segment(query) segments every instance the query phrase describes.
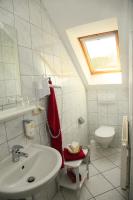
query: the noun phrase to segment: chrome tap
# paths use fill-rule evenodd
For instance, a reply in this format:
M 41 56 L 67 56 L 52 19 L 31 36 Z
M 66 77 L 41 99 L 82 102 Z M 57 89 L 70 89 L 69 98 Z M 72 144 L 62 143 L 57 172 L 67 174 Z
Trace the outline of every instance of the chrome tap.
M 19 145 L 14 145 L 12 148 L 12 152 L 11 150 L 12 154 L 12 161 L 14 162 L 18 162 L 19 161 L 21 156 L 24 157 L 28 157 L 28 154 L 20 151 L 20 149 L 25 148 L 23 146 Z

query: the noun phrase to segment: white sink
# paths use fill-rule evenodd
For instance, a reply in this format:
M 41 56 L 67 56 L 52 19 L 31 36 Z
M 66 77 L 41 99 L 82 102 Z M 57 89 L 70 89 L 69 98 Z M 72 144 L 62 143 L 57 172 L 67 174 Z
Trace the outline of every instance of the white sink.
M 19 161 L 15 163 L 12 162 L 11 156 L 7 158 L 0 162 L 0 197 L 7 198 L 21 198 L 34 195 L 37 191 L 39 191 L 42 187 L 56 176 L 61 166 L 61 157 L 58 151 L 50 147 L 44 146 L 42 145 L 32 144 L 26 147 L 25 147 L 23 151 L 29 154 L 28 158 L 22 158 L 21 156 L 20 161 Z M 28 180 L 29 176 L 30 177 L 36 178 L 35 179 L 34 181 L 29 183 Z

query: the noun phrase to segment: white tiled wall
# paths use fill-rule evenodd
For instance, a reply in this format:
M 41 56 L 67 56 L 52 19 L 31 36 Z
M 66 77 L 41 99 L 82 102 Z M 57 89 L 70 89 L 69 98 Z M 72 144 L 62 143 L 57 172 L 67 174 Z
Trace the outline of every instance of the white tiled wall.
M 51 77 L 54 84 L 58 84 L 62 86 L 62 89 L 56 89 L 57 102 L 58 104 L 61 121 L 63 136 L 63 145 L 65 145 L 73 140 L 77 140 L 83 143 L 88 143 L 87 117 L 86 100 L 86 93 L 84 87 L 75 70 L 73 65 L 64 48 L 63 45 L 54 28 L 41 1 L 39 0 L 0 0 L 0 21 L 15 27 L 18 33 L 17 42 L 18 40 L 19 56 L 19 60 L 21 79 L 22 92 L 23 96 L 29 96 L 31 101 L 36 101 L 36 93 L 34 85 L 34 81 L 40 80 L 42 74 Z M 49 138 L 47 135 L 45 127 L 45 122 L 44 113 L 33 117 L 31 112 L 1 124 L 0 125 L 0 160 L 6 157 L 5 156 L 9 154 L 10 148 L 15 144 L 39 143 L 45 145 L 49 145 Z M 22 119 L 33 119 L 36 124 L 36 137 L 32 140 L 27 139 L 24 135 L 22 124 Z M 42 199 L 51 199 L 56 191 L 56 185 L 53 183 L 43 192 Z M 81 115 L 85 119 L 85 123 L 82 125 L 78 125 L 78 119 Z M 37 198 L 41 200 L 41 196 Z M 44 98 L 45 102 L 48 99 Z
M 112 146 L 119 146 L 121 141 L 121 133 L 122 119 L 123 115 L 128 115 L 128 88 L 124 86 L 120 85 L 111 85 L 107 86 L 90 86 L 88 89 L 88 93 L 87 97 L 88 101 L 88 117 L 89 131 L 90 139 L 94 138 L 94 133 L 95 129 L 102 125 L 106 125 L 115 127 L 116 134 L 114 139 L 112 143 Z M 112 103 L 109 102 L 107 103 L 102 102 L 102 101 L 103 100 L 99 101 L 99 96 L 106 96 L 106 98 L 110 98 L 110 96 L 114 96 L 113 97 Z
M 0 28 L 0 85 L 1 89 L 0 96 L 0 109 L 2 109 L 5 107 L 2 105 L 7 105 L 13 103 L 15 103 L 15 98 L 20 95 L 21 92 L 20 87 L 20 79 L 19 72 L 18 57 L 17 50 L 16 35 L 16 31 L 13 27 L 4 24 L 4 29 Z M 8 33 L 8 34 L 6 33 L 7 31 Z M 14 102 L 13 100 L 14 98 Z

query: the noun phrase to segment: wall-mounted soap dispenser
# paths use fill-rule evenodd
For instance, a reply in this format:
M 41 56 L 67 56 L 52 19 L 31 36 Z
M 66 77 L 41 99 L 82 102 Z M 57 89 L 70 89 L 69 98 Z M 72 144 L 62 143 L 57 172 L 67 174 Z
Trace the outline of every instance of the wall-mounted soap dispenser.
M 23 120 L 24 131 L 27 138 L 28 137 L 29 139 L 33 139 L 35 134 L 35 122 L 32 120 Z

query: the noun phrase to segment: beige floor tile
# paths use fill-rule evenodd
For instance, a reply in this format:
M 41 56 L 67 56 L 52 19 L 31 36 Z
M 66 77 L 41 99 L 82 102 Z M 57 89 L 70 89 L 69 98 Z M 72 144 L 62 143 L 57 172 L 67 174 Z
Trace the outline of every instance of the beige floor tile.
M 119 187 L 120 185 L 120 170 L 117 166 L 117 168 L 115 168 L 104 173 L 103 174 L 108 181 L 112 183 L 111 184 L 115 187 Z
M 110 191 L 109 191 L 97 197 L 96 196 L 96 200 L 124 200 L 124 198 L 116 191 L 118 190 L 112 190 Z
M 85 182 L 86 185 L 88 189 L 93 196 L 96 196 L 112 189 L 113 189 L 113 187 L 104 177 L 99 174 L 100 175 L 98 175 L 91 177 L 90 178 L 90 179 Z
M 110 161 L 106 158 L 101 158 L 103 159 L 99 159 L 92 162 L 92 163 L 94 166 L 95 168 L 96 166 L 96 170 L 97 169 L 101 172 L 102 172 L 112 169 L 116 167 L 116 165 L 115 165 Z

